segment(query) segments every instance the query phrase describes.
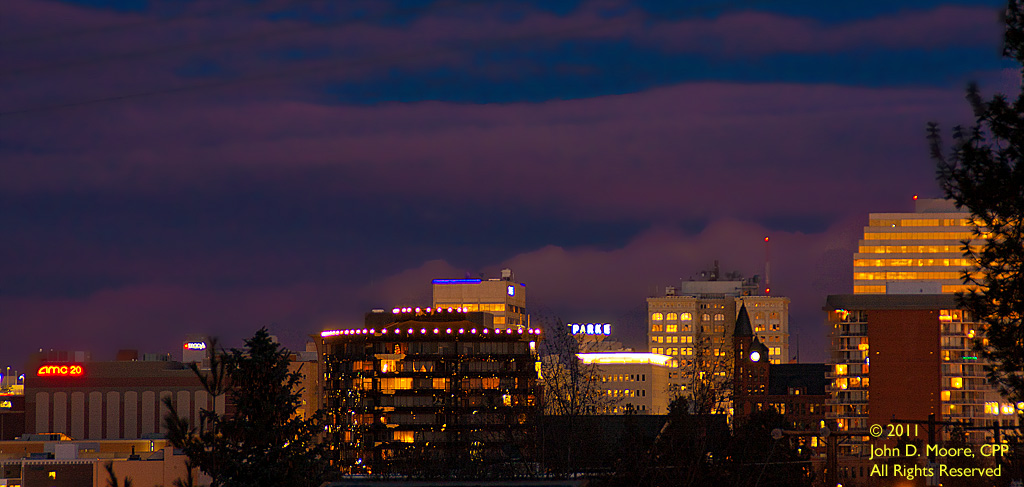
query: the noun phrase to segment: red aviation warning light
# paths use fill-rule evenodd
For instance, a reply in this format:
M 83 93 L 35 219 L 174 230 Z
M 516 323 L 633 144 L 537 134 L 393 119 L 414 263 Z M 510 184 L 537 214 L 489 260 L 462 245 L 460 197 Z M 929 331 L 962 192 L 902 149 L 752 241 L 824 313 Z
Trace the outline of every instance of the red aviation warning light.
M 42 377 L 52 377 L 56 376 L 61 377 L 76 377 L 84 375 L 84 366 L 81 364 L 49 364 L 40 366 L 37 371 L 37 376 Z

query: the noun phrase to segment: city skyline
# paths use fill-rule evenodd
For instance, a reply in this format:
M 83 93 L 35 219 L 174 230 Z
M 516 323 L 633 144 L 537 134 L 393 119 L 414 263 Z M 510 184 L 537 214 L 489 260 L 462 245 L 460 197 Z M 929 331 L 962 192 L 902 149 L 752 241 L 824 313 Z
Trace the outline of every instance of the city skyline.
M 377 3 L 349 11 L 288 2 L 233 5 L 13 0 L 0 22 L 0 169 L 0 226 L 6 235 L 0 254 L 0 358 L 19 369 L 36 349 L 90 350 L 100 360 L 123 348 L 176 353 L 186 332 L 220 336 L 230 348 L 264 324 L 290 348 L 302 351 L 306 335 L 359 320 L 371 308 L 430 304 L 430 280 L 513 269 L 530 290 L 530 316 L 557 316 L 568 322 L 612 322 L 616 339 L 640 350 L 646 337 L 645 298 L 720 261 L 723 272 L 764 273 L 764 236 L 771 237 L 772 294 L 790 298 L 791 335 L 798 335 L 802 362 L 826 359 L 824 296 L 852 292 L 851 258 L 870 212 L 912 212 L 912 196 L 939 197 L 925 138 L 925 123 L 936 120 L 946 129 L 972 120 L 963 96 L 967 81 L 978 80 L 984 93 L 1015 90 L 1018 75 L 999 55 L 1001 1 L 864 2 L 857 5 L 699 3 L 680 11 L 655 2 L 475 3 Z

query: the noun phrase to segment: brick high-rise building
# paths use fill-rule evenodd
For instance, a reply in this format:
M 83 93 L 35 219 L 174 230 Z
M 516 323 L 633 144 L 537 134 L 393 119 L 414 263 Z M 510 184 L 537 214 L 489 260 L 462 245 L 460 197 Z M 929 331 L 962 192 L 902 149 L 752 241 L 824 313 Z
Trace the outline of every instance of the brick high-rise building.
M 834 420 L 840 431 L 865 430 L 872 424 L 890 424 L 892 419 L 927 420 L 930 413 L 940 420 L 965 420 L 976 426 L 1015 426 L 1017 422 L 1016 406 L 1006 402 L 986 380 L 983 360 L 973 348 L 973 341 L 983 328 L 968 313 L 957 308 L 954 295 L 948 294 L 828 295 L 826 308 L 831 335 L 829 419 Z M 839 445 L 845 454 L 866 455 L 865 438 L 853 437 L 850 442 Z M 981 442 L 992 438 L 992 431 L 968 430 L 966 434 L 970 442 Z M 927 440 L 924 427 L 918 436 L 923 442 Z

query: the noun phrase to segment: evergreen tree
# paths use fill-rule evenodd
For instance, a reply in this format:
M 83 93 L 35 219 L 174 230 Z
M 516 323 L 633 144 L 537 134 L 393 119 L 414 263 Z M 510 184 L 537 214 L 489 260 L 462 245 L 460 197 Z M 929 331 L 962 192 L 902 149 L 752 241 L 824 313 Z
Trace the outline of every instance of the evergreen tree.
M 998 94 L 984 101 L 976 85 L 969 86 L 967 98 L 975 114 L 975 124 L 967 129 L 959 127 L 954 128 L 952 150 L 945 156 L 938 130 L 934 123 L 929 125 L 929 139 L 933 158 L 937 160 L 939 181 L 947 197 L 953 200 L 959 208 L 967 208 L 976 220 L 975 239 L 987 238 L 980 248 L 964 243 L 965 255 L 975 261 L 974 269 L 964 274 L 964 283 L 978 285 L 978 290 L 958 294 L 960 305 L 986 326 L 984 337 L 977 344 L 983 356 L 990 361 L 989 378 L 1011 402 L 1024 401 L 1024 237 L 1024 161 L 1024 81 L 1015 101 L 1009 101 L 1005 95 Z M 1024 8 L 1019 0 L 1010 0 L 1004 17 L 1006 29 L 1003 55 L 1021 64 L 1024 79 Z
M 322 420 L 319 414 L 308 421 L 294 415 L 301 402 L 301 391 L 297 386 L 302 377 L 300 372 L 289 372 L 289 352 L 272 341 L 265 327 L 245 342 L 245 350 L 234 349 L 224 354 L 213 353 L 210 372 L 203 373 L 193 364 L 193 371 L 198 375 L 211 396 L 226 395 L 234 410 L 224 416 L 203 408 L 199 427 L 190 426 L 187 419 L 179 417 L 172 401 L 166 400 L 169 412 L 165 420 L 170 442 L 185 453 L 191 462 L 213 479 L 213 486 L 317 486 L 322 482 L 328 468 L 326 445 L 319 441 Z

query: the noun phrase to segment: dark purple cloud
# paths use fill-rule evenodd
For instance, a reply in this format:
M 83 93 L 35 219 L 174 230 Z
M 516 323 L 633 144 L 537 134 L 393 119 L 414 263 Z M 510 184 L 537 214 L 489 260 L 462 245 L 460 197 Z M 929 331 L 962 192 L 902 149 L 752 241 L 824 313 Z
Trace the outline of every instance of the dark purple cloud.
M 16 366 L 35 348 L 92 349 L 100 359 L 121 348 L 176 352 L 184 333 L 205 332 L 224 337 L 230 347 L 264 324 L 293 348 L 321 328 L 357 323 L 371 307 L 427 304 L 430 278 L 515 268 L 536 313 L 572 320 L 611 320 L 627 343 L 640 344 L 644 326 L 636 311 L 650 291 L 710 267 L 712 260 L 750 276 L 764 272 L 763 236 L 772 236 L 772 293 L 791 297 L 793 328 L 801 334 L 804 359 L 825 357 L 820 307 L 825 294 L 850 291 L 851 255 L 868 212 L 907 211 L 911 194 L 937 195 L 924 136 L 925 123 L 934 119 L 946 127 L 971 121 L 961 88 L 971 78 L 1005 91 L 1020 85 L 998 60 L 992 8 L 938 4 L 833 19 L 762 9 L 657 17 L 652 11 L 596 1 L 558 11 L 526 4 L 433 5 L 399 15 L 375 2 L 358 4 L 365 17 L 307 9 L 269 15 L 261 6 L 221 15 L 196 14 L 227 8 L 214 1 L 192 4 L 176 14 L 168 3 L 117 12 L 56 2 L 12 0 L 0 17 L 2 36 L 22 43 L 0 45 L 0 113 L 131 94 L 127 99 L 0 116 L 0 227 L 6 236 L 0 254 L 0 354 Z M 192 20 L 155 20 L 195 14 Z

